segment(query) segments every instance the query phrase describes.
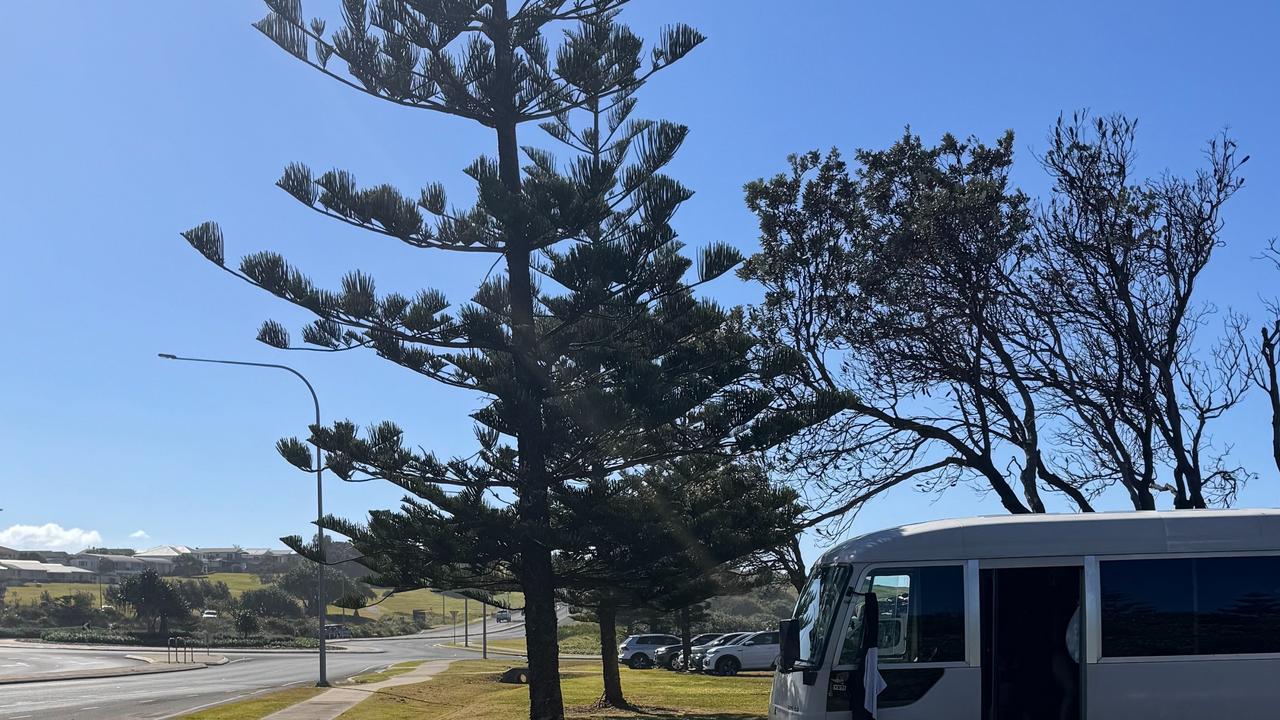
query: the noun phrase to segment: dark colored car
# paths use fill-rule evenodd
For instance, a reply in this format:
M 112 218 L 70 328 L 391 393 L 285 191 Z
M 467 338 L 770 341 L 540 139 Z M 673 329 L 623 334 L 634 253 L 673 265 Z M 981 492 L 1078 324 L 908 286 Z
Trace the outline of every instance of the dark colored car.
M 690 658 L 690 667 L 686 669 L 695 672 L 701 672 L 705 670 L 704 665 L 706 655 L 708 651 L 716 647 L 732 644 L 745 638 L 752 633 L 737 632 L 725 634 L 707 644 L 693 647 Z
M 655 652 L 654 661 L 656 667 L 671 670 L 682 669 L 677 666 L 682 660 L 682 642 L 671 645 L 661 647 Z M 709 643 L 720 637 L 722 633 L 706 633 L 691 637 L 691 648 Z

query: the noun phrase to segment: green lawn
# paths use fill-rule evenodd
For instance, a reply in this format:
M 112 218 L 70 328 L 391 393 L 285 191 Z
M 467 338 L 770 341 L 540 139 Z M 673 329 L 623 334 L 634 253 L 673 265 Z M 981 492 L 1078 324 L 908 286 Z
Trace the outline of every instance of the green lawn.
M 259 720 L 277 711 L 308 699 L 320 693 L 322 688 L 303 687 L 284 690 L 237 702 L 221 705 L 191 714 L 181 716 L 180 720 Z
M 52 582 L 48 583 L 31 583 L 19 586 L 8 586 L 4 600 L 6 604 L 21 604 L 28 605 L 39 600 L 42 593 L 47 591 L 53 598 L 81 593 L 87 593 L 93 596 L 95 605 L 99 604 L 98 587 L 97 583 L 67 583 Z M 103 586 L 104 594 L 107 586 Z
M 203 577 L 211 582 L 222 582 L 226 584 L 235 598 L 246 591 L 260 588 L 264 586 L 257 574 L 249 573 L 213 573 Z
M 575 623 L 559 626 L 558 631 L 560 653 L 568 655 L 600 655 L 599 628 L 596 623 Z M 527 650 L 525 638 L 515 639 L 495 639 L 489 641 L 489 647 L 523 653 Z M 473 634 L 471 642 L 473 648 L 481 646 Z
M 624 719 L 761 720 L 766 716 L 771 679 L 766 676 L 717 677 L 654 671 L 621 670 L 623 690 L 630 702 L 643 709 L 638 712 L 593 709 L 592 705 L 602 692 L 598 663 L 585 661 L 562 664 L 562 686 L 568 718 Z M 511 666 L 509 662 L 481 661 L 459 661 L 430 681 L 383 690 L 340 716 L 340 720 L 507 720 L 528 716 L 528 687 L 497 683 L 495 675 Z
M 425 610 L 437 626 L 450 622 L 450 612 L 456 610 L 461 623 L 464 613 L 464 599 L 446 596 L 431 590 L 422 589 L 396 594 L 375 606 L 361 611 L 361 615 L 373 619 L 394 615 L 410 617 L 415 609 Z M 48 591 L 52 597 L 86 592 L 92 594 L 98 603 L 98 585 L 94 583 L 32 583 L 24 585 L 9 587 L 4 601 L 8 603 L 29 604 L 38 600 L 42 592 Z M 224 572 L 200 576 L 211 582 L 222 582 L 226 584 L 234 597 L 239 597 L 243 592 L 264 587 L 257 574 Z M 523 606 L 523 596 L 519 593 L 504 594 L 499 596 L 504 602 L 508 601 L 517 608 Z M 479 602 L 470 602 L 470 618 L 478 621 L 482 607 Z M 327 612 L 336 618 L 350 615 L 350 611 L 330 605 Z M 376 596 L 381 597 L 383 590 L 375 589 Z M 489 613 L 495 612 L 497 608 L 489 607 Z

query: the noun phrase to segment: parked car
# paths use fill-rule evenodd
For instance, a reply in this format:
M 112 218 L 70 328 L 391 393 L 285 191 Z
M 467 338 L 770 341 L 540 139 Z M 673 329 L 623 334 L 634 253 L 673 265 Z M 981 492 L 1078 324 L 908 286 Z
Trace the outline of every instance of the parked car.
M 339 624 L 329 624 L 325 626 L 325 639 L 340 639 L 351 638 L 351 632 L 345 625 Z
M 217 610 L 211 610 L 207 609 L 202 612 L 201 617 L 203 619 L 217 619 L 219 616 Z
M 630 635 L 618 647 L 618 661 L 634 669 L 650 666 L 658 648 L 676 643 L 678 639 L 671 635 L 660 634 Z
M 762 670 L 774 668 L 779 652 L 779 635 L 777 631 L 766 631 L 751 634 L 739 642 L 710 649 L 706 654 L 704 664 L 712 672 L 723 675 L 733 675 L 742 670 Z
M 703 645 L 695 645 L 692 649 L 690 657 L 690 664 L 688 670 L 695 672 L 700 672 L 704 670 L 704 663 L 706 654 L 712 649 L 718 647 L 731 644 L 745 638 L 749 633 L 738 632 L 723 634 L 715 640 Z
M 511 615 L 509 610 L 505 609 L 499 609 L 494 616 L 495 622 L 502 623 L 511 621 Z
M 676 665 L 683 660 L 682 654 L 683 644 L 677 641 L 677 643 L 659 648 L 654 654 L 654 662 L 657 667 L 669 670 L 675 670 L 679 669 Z M 691 637 L 691 647 L 703 645 L 711 642 L 720 637 L 722 633 L 707 633 Z

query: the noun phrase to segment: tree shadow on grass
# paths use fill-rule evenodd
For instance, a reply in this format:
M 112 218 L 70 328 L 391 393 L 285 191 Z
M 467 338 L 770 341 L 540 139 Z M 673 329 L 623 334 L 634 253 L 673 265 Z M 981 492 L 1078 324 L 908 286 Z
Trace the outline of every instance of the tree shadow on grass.
M 590 718 L 594 720 L 761 720 L 766 716 L 759 714 L 722 711 L 691 711 L 658 707 L 650 707 L 638 706 L 628 710 L 613 709 L 605 708 L 601 709 L 594 706 L 575 706 L 566 708 L 566 718 Z

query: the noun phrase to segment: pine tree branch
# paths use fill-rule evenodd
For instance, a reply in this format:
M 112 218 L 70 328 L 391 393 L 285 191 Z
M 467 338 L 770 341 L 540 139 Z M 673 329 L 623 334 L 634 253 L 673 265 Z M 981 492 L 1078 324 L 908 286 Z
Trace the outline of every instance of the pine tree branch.
M 320 205 L 310 204 L 295 197 L 297 201 L 305 207 L 324 216 L 338 220 L 352 226 L 399 240 L 412 247 L 462 252 L 500 254 L 505 252 L 505 248 L 489 246 L 473 246 L 445 243 L 426 239 L 419 236 L 410 238 L 398 235 L 378 226 L 354 220 Z

